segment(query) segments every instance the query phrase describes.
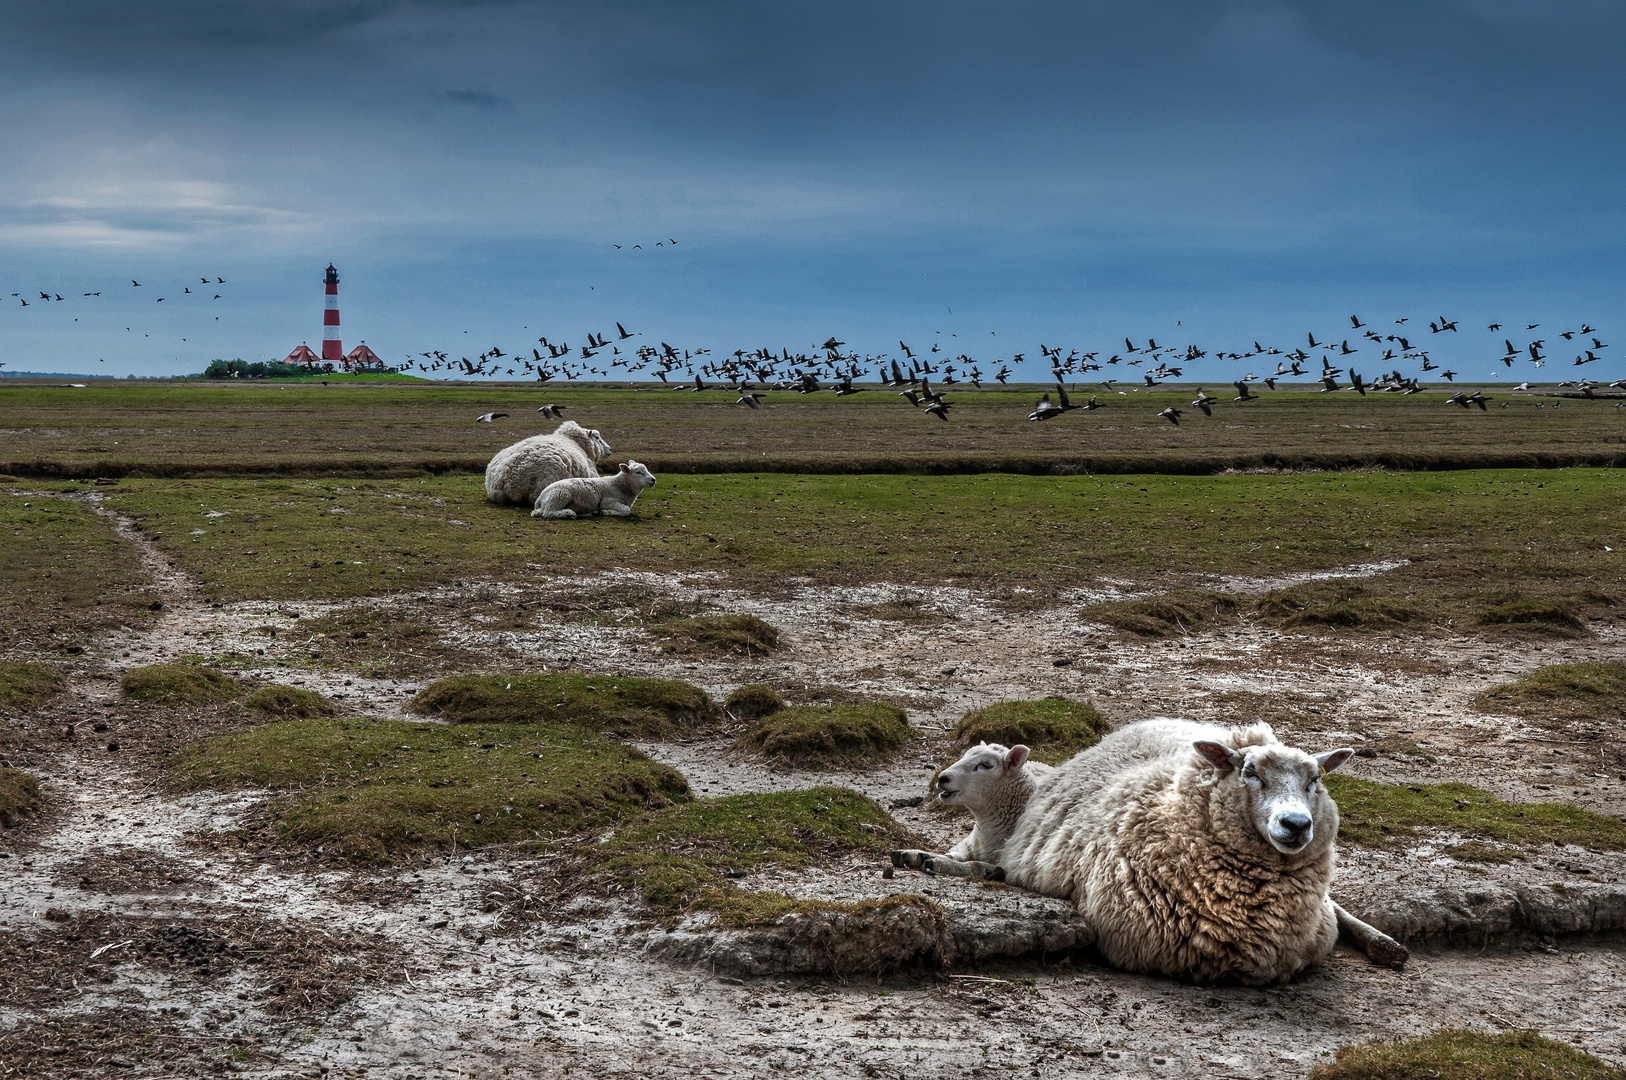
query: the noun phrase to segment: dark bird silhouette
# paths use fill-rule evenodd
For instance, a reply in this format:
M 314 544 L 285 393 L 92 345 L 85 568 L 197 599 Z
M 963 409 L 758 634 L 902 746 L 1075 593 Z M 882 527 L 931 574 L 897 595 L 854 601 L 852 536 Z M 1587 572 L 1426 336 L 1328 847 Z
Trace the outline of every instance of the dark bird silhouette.
M 759 400 L 755 394 L 751 393 L 744 393 L 737 399 L 736 404 L 744 404 L 754 411 L 760 409 Z
M 476 422 L 487 423 L 492 423 L 496 419 L 507 418 L 510 414 L 489 412 L 476 417 Z
M 1233 400 L 1240 401 L 1245 401 L 1256 400 L 1256 396 L 1252 395 L 1247 384 L 1241 381 L 1233 383 L 1238 392 L 1238 396 Z
M 1202 388 L 1198 388 L 1197 397 L 1191 404 L 1201 410 L 1205 415 L 1210 417 L 1213 415 L 1212 408 L 1213 399 L 1208 396 Z
M 563 406 L 549 403 L 541 407 L 536 411 L 542 414 L 544 418 L 549 420 L 561 418 L 564 410 Z
M 1157 414 L 1159 416 L 1168 420 L 1175 426 L 1179 426 L 1180 418 L 1183 414 L 1183 412 L 1171 406 L 1166 408 Z

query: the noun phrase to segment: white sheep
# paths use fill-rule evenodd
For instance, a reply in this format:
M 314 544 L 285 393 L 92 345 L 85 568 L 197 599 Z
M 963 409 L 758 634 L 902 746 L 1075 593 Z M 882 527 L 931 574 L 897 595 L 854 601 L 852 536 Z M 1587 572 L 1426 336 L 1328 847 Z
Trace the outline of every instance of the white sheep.
M 551 433 L 531 437 L 509 446 L 498 452 L 488 464 L 485 477 L 487 499 L 493 502 L 534 505 L 547 487 L 558 480 L 574 477 L 592 478 L 598 475 L 598 463 L 610 457 L 612 449 L 596 429 L 587 429 L 568 419 Z
M 1054 771 L 1053 767 L 1030 760 L 1030 749 L 1023 744 L 1011 747 L 983 742 L 967 750 L 958 761 L 939 772 L 932 785 L 938 800 L 945 805 L 963 805 L 970 811 L 975 822 L 971 833 L 942 856 L 914 849 L 893 852 L 893 865 L 949 875 L 1003 880 L 1004 872 L 998 863 L 1005 843 L 1016 826 L 1038 785 Z
M 635 502 L 642 490 L 655 485 L 656 479 L 644 465 L 634 460 L 619 466 L 618 473 L 611 477 L 569 478 L 551 483 L 538 497 L 531 517 L 570 519 L 600 515 L 629 518 Z
M 1097 948 L 1110 963 L 1128 970 L 1212 981 L 1226 978 L 1257 985 L 1282 982 L 1328 955 L 1341 932 L 1376 962 L 1398 965 L 1409 955 L 1402 945 L 1347 913 L 1328 896 L 1339 815 L 1320 778 L 1349 759 L 1350 749 L 1312 755 L 1280 744 L 1267 724 L 1231 730 L 1179 720 L 1158 719 L 1125 726 L 1062 765 L 1037 788 L 998 857 L 1006 881 L 1041 893 L 1070 899 L 1097 933 Z M 953 872 L 936 856 L 936 872 Z

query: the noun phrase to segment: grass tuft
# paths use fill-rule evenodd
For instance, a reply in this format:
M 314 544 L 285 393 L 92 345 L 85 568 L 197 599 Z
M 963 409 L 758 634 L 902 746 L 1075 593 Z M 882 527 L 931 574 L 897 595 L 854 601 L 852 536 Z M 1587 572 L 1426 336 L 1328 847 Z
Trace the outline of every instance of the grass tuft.
M 1460 1029 L 1444 1029 L 1422 1038 L 1390 1043 L 1376 1043 L 1338 1048 L 1334 1061 L 1319 1065 L 1310 1072 L 1308 1080 L 1534 1080 L 1626 1080 L 1626 1071 L 1583 1051 L 1525 1030 L 1494 1034 Z
M 724 703 L 725 712 L 734 719 L 748 722 L 757 720 L 786 708 L 786 702 L 776 690 L 764 684 L 751 684 L 740 687 L 731 693 Z
M 846 788 L 822 787 L 808 790 L 741 795 L 683 803 L 656 810 L 618 827 L 613 837 L 585 854 L 587 871 L 601 880 L 639 892 L 650 910 L 670 920 L 700 910 L 713 912 L 725 923 L 741 927 L 772 923 L 788 911 L 840 906 L 793 899 L 777 892 L 754 892 L 737 888 L 730 877 L 765 868 L 795 869 L 855 853 L 880 854 L 911 841 L 909 833 L 874 801 Z
M 1085 614 L 1117 629 L 1145 637 L 1170 637 L 1192 633 L 1233 617 L 1238 607 L 1237 598 L 1229 594 L 1207 590 L 1179 590 L 1157 596 L 1098 604 L 1086 610 Z
M 1557 637 L 1576 637 L 1587 633 L 1586 628 L 1572 604 L 1566 600 L 1533 598 L 1521 596 L 1482 610 L 1477 617 L 1478 624 L 1485 627 L 1510 628 Z
M 503 844 L 577 832 L 690 797 L 682 775 L 633 749 L 568 725 L 493 725 L 477 730 L 434 723 L 369 719 L 315 719 L 288 721 L 206 739 L 182 755 L 169 771 L 172 785 L 181 790 L 261 788 L 282 789 L 290 794 L 273 804 L 272 819 L 277 838 L 297 845 L 332 845 L 337 853 L 366 862 L 413 849 Z
M 1611 662 L 1564 664 L 1544 667 L 1519 680 L 1491 688 L 1474 699 L 1473 706 L 1481 712 L 1511 714 L 1540 722 L 1591 721 L 1626 721 L 1626 662 Z
M 254 690 L 241 700 L 244 707 L 272 718 L 281 720 L 331 717 L 338 714 L 339 708 L 333 701 L 314 691 L 277 684 Z
M 30 774 L 9 766 L 0 766 L 0 828 L 11 828 L 21 823 L 21 819 L 36 813 L 41 803 L 38 780 Z
M 758 721 L 741 736 L 736 745 L 756 752 L 784 767 L 809 769 L 858 768 L 879 765 L 916 736 L 903 709 L 883 702 L 843 705 L 801 705 L 782 710 Z
M 1339 841 L 1376 848 L 1397 848 L 1416 840 L 1418 828 L 1433 827 L 1463 835 L 1527 848 L 1556 842 L 1606 850 L 1626 850 L 1626 821 L 1564 803 L 1508 803 L 1481 789 L 1459 783 L 1428 785 L 1389 785 L 1349 776 L 1331 775 L 1325 780 L 1340 812 Z
M 0 708 L 11 710 L 23 710 L 35 707 L 64 690 L 67 684 L 66 678 L 59 672 L 43 665 L 23 662 L 0 662 Z
M 457 723 L 570 724 L 623 737 L 662 737 L 695 729 L 717 719 L 720 710 L 702 689 L 674 680 L 568 673 L 537 675 L 462 675 L 438 680 L 415 696 L 408 708 L 415 713 L 435 716 Z
M 1396 599 L 1373 595 L 1363 586 L 1346 582 L 1313 582 L 1267 593 L 1255 605 L 1259 614 L 1287 628 L 1314 626 L 1364 630 L 1381 630 L 1412 623 L 1426 622 L 1429 616 L 1419 607 Z
M 244 693 L 243 686 L 219 671 L 196 664 L 161 664 L 132 669 L 123 676 L 121 687 L 125 695 L 134 700 L 150 704 L 177 706 L 206 706 L 238 700 Z
M 735 614 L 731 615 L 705 615 L 675 620 L 650 626 L 648 631 L 661 640 L 668 651 L 684 654 L 736 655 L 750 657 L 765 656 L 779 648 L 780 630 L 756 616 Z
M 966 748 L 981 742 L 998 743 L 1008 747 L 1019 743 L 1029 746 L 1036 759 L 1051 763 L 1061 761 L 1097 743 L 1112 727 L 1094 705 L 1051 696 L 1042 700 L 1002 702 L 969 712 L 952 728 L 950 734 L 958 747 Z

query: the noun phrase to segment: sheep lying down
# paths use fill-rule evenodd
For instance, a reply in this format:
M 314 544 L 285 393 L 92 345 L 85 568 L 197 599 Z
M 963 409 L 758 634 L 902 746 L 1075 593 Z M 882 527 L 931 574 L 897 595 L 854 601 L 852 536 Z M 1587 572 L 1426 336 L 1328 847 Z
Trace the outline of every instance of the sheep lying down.
M 656 480 L 646 466 L 636 461 L 629 461 L 620 465 L 616 475 L 608 477 L 576 477 L 558 480 L 549 485 L 537 497 L 532 517 L 568 519 L 596 516 L 630 517 L 633 506 L 642 490 L 655 485 Z
M 1348 748 L 1313 755 L 1281 744 L 1266 723 L 1234 729 L 1163 718 L 1126 725 L 1048 773 L 1034 774 L 1025 747 L 976 746 L 936 781 L 941 800 L 969 806 L 977 822 L 972 835 L 944 856 L 913 850 L 892 852 L 893 865 L 943 874 L 1000 879 L 1043 894 L 1071 900 L 1097 933 L 1097 947 L 1109 963 L 1127 970 L 1209 981 L 1225 979 L 1260 985 L 1284 982 L 1329 954 L 1341 934 L 1379 964 L 1399 965 L 1410 955 L 1402 945 L 1346 912 L 1329 897 L 1339 814 L 1321 779 L 1353 756 Z

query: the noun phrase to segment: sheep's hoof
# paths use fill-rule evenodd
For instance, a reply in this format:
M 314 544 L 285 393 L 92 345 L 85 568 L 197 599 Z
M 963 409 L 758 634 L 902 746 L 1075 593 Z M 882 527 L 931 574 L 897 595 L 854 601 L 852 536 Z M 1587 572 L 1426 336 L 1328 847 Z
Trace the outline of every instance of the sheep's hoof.
M 999 882 L 1004 882 L 1006 876 L 1003 866 L 990 866 L 979 863 L 977 877 L 983 880 Z
M 1400 970 L 1409 959 L 1409 950 L 1399 942 L 1386 936 L 1378 936 L 1366 944 L 1366 952 L 1369 958 L 1374 964 Z
M 900 850 L 893 850 L 889 853 L 893 867 L 920 870 L 925 868 L 925 864 L 930 858 L 929 853 L 915 849 L 904 849 Z

